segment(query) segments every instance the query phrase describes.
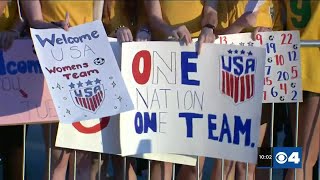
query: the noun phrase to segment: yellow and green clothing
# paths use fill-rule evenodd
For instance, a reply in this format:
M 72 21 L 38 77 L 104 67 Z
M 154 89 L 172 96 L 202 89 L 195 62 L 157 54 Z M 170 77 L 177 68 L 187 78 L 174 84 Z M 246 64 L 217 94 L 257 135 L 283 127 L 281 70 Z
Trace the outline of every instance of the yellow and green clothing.
M 301 40 L 320 40 L 320 1 L 304 0 L 291 0 L 289 1 L 285 1 L 286 11 L 286 25 L 288 30 L 299 30 L 300 34 Z M 309 47 L 307 48 L 301 48 L 301 58 L 302 74 L 302 78 L 303 90 L 320 93 L 320 47 Z
M 258 11 L 258 13 L 256 23 L 254 27 L 267 27 L 272 28 L 273 24 L 271 15 L 270 11 L 272 6 L 272 1 L 270 0 L 257 1 L 243 0 L 229 0 L 227 1 L 219 1 L 217 6 L 219 7 L 217 8 L 218 14 L 218 24 L 217 29 L 221 29 L 229 27 L 232 24 L 246 12 L 251 11 Z M 248 32 L 253 31 L 253 29 L 246 29 L 242 32 Z

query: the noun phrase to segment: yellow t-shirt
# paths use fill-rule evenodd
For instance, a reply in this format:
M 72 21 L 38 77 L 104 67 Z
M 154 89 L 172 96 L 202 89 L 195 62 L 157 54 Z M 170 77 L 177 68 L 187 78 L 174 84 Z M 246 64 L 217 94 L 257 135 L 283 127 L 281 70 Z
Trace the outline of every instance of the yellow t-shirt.
M 203 6 L 201 0 L 186 1 L 176 0 L 160 0 L 161 7 L 163 19 L 170 25 L 174 27 L 175 26 L 185 25 L 191 34 L 192 38 L 196 38 L 199 36 L 201 29 L 201 22 Z M 162 35 L 158 33 L 153 33 L 154 37 L 154 39 L 159 40 L 163 40 L 167 38 Z
M 94 5 L 93 0 L 76 0 L 72 1 L 50 0 L 41 0 L 41 3 L 42 13 L 44 21 L 50 22 L 57 21 L 61 21 L 65 19 L 66 12 L 69 12 L 70 18 L 70 25 L 73 26 L 79 25 L 84 23 L 93 21 L 93 9 Z
M 300 35 L 302 40 L 320 40 L 320 1 L 300 0 L 294 0 L 290 1 L 285 1 L 287 12 L 287 30 L 300 30 Z M 303 90 L 320 93 L 320 47 L 311 48 L 301 47 L 301 58 L 302 74 L 302 78 Z
M 232 24 L 239 18 L 247 11 L 258 11 L 257 19 L 256 22 L 255 27 L 261 26 L 262 27 L 268 27 L 272 28 L 273 24 L 272 22 L 272 18 L 270 12 L 270 8 L 272 4 L 271 0 L 257 1 L 251 1 L 249 5 L 249 0 L 230 0 L 226 1 L 219 1 L 218 6 L 218 24 L 217 29 L 226 28 Z M 246 29 L 242 32 L 247 32 L 252 31 L 252 29 Z
M 2 31 L 9 30 L 13 24 L 15 19 L 16 18 L 18 14 L 17 10 L 17 6 L 15 2 L 16 1 L 11 1 L 13 2 L 9 2 L 2 13 L 2 15 L 0 17 L 0 31 Z

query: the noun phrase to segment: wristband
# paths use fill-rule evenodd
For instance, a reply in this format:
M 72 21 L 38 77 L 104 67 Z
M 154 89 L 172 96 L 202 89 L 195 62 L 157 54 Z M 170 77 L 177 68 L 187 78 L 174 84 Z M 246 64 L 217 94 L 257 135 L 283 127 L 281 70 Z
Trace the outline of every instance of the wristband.
M 150 36 L 151 34 L 151 33 L 149 29 L 145 28 L 140 28 L 139 31 L 141 32 L 145 32 L 149 34 Z
M 215 29 L 215 26 L 211 24 L 207 24 L 201 28 L 206 28 L 204 27 L 212 29 L 214 33 Z
M 52 22 L 50 23 L 58 27 L 62 28 L 62 27 L 61 23 L 56 22 Z
M 126 26 L 122 25 L 121 25 L 117 27 L 114 32 L 115 32 L 115 35 L 119 29 L 122 28 L 126 28 Z

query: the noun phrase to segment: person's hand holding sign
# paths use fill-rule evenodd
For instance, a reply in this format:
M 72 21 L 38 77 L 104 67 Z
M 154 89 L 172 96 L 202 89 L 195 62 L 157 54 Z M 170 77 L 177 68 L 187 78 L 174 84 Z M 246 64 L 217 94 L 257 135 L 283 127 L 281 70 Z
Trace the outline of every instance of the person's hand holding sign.
M 51 23 L 57 27 L 63 28 L 64 30 L 68 31 L 70 26 L 69 20 L 70 22 L 70 16 L 68 12 L 66 12 L 65 20 L 64 21 L 52 22 Z
M 124 42 L 129 42 L 133 41 L 133 37 L 131 31 L 128 27 L 122 25 L 120 26 L 117 28 L 116 27 L 115 34 L 119 43 Z
M 257 38 L 257 34 L 260 32 L 270 32 L 273 30 L 271 28 L 265 27 L 256 27 L 252 34 L 252 38 L 255 42 L 255 40 L 260 40 L 258 36 Z
M 183 40 L 187 46 L 189 44 L 192 42 L 191 35 L 189 31 L 185 25 L 183 25 L 181 26 L 176 27 L 172 29 L 168 32 L 169 37 L 168 35 L 168 39 L 170 40 Z
M 45 21 L 43 17 L 41 5 L 39 0 L 27 1 L 29 0 L 23 0 L 22 3 L 23 8 L 29 23 L 32 28 L 41 29 L 60 28 L 62 28 L 66 30 L 67 31 L 68 30 L 70 26 L 70 22 L 69 21 L 70 17 L 68 12 L 66 12 L 65 19 L 63 20 L 51 22 Z
M 136 36 L 136 41 L 150 41 L 151 39 L 151 33 L 149 29 L 150 28 L 145 27 L 141 27 L 137 33 Z
M 206 1 L 203 10 L 203 16 L 201 22 L 202 29 L 198 39 L 198 46 L 197 50 L 198 54 L 200 54 L 203 43 L 214 43 L 214 42 L 216 38 L 215 28 L 216 28 L 218 22 L 218 18 L 216 8 L 217 5 L 215 1 Z

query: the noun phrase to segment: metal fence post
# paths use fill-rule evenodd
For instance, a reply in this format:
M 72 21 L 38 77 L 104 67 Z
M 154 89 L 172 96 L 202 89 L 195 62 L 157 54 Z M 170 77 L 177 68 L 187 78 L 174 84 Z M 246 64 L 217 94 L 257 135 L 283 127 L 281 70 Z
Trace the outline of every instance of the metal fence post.
M 276 104 L 272 103 L 272 107 L 271 120 L 271 124 L 270 129 L 271 133 L 269 134 L 271 134 L 270 141 L 270 147 L 272 148 L 274 146 L 273 137 L 274 129 L 273 131 L 274 125 L 274 109 L 275 105 Z M 273 172 L 272 168 L 270 168 L 269 177 L 270 180 L 272 180 L 273 176 Z
M 22 158 L 23 156 L 22 164 L 23 162 L 22 166 L 23 164 L 22 171 L 22 177 L 23 175 L 22 179 L 25 180 L 26 172 L 25 168 L 26 164 L 26 129 L 27 125 L 25 123 L 23 126 L 23 153 Z
M 52 146 L 51 138 L 52 130 L 52 125 L 50 122 L 49 127 L 49 134 L 48 139 L 49 137 L 48 143 L 49 141 L 49 146 L 48 150 L 49 148 L 48 155 L 48 163 L 47 161 L 48 165 L 48 180 L 51 180 L 51 160 L 52 156 L 51 158 Z

